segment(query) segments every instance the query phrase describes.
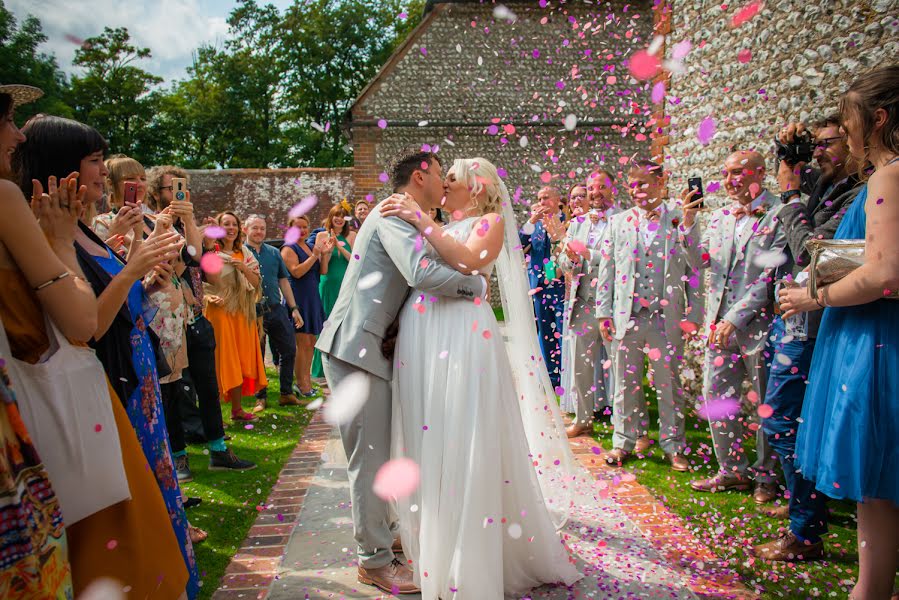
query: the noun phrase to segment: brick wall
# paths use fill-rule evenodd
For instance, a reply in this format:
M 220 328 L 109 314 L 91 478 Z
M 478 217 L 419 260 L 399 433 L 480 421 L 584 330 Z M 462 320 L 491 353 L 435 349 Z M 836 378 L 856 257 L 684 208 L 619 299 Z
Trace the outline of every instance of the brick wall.
M 254 213 L 266 216 L 269 238 L 280 238 L 286 228 L 287 215 L 290 209 L 303 198 L 311 195 L 318 197 L 318 204 L 309 214 L 311 225 L 317 226 L 334 203 L 353 195 L 352 168 L 323 169 L 307 168 L 303 169 L 253 169 L 197 170 L 189 171 L 192 199 L 195 204 L 197 217 L 212 216 L 223 210 L 234 210 L 241 218 Z
M 720 180 L 720 170 L 731 146 L 761 151 L 768 159 L 769 175 L 776 174 L 772 139 L 778 129 L 789 120 L 813 121 L 837 109 L 839 95 L 858 73 L 873 66 L 895 63 L 899 54 L 899 0 L 829 0 L 825 2 L 790 2 L 783 0 L 766 2 L 760 13 L 737 29 L 730 27 L 731 17 L 748 3 L 737 2 L 724 5 L 706 0 L 679 0 L 672 3 L 673 36 L 668 45 L 686 39 L 692 40 L 692 49 L 685 61 L 685 72 L 673 75 L 666 108 L 672 123 L 666 165 L 672 172 L 673 190 L 683 189 L 687 176 L 701 175 L 706 185 Z M 700 122 L 708 116 L 715 118 L 717 133 L 706 147 L 698 141 L 696 133 Z M 722 201 L 724 191 L 709 196 Z M 777 190 L 773 176 L 769 178 L 770 188 Z

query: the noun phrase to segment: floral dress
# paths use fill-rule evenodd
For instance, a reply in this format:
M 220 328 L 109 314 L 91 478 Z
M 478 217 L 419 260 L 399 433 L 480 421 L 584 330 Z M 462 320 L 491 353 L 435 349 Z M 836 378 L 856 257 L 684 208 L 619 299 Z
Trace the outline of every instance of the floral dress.
M 189 538 L 187 520 L 183 506 L 180 488 L 175 474 L 168 434 L 166 428 L 156 367 L 155 355 L 146 325 L 153 320 L 153 310 L 144 311 L 149 306 L 140 280 L 132 286 L 128 295 L 127 304 L 134 326 L 131 332 L 130 341 L 134 369 L 140 382 L 126 402 L 126 410 L 148 461 L 153 471 L 167 507 L 180 548 L 190 576 L 187 587 L 187 594 L 190 599 L 197 597 L 199 589 L 197 568 L 192 544 Z M 123 268 L 123 262 L 111 255 L 106 257 L 94 257 L 95 261 L 111 276 L 116 276 Z

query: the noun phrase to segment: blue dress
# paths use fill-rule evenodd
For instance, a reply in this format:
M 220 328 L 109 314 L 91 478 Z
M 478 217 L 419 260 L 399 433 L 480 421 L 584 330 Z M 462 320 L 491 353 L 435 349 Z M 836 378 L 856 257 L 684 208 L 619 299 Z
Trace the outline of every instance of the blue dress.
M 299 311 L 304 323 L 302 327 L 294 329 L 298 333 L 303 333 L 315 335 L 320 335 L 325 318 L 324 310 L 319 290 L 320 278 L 320 263 L 316 261 L 307 273 L 300 278 L 296 278 L 291 275 L 289 280 Z M 303 250 L 297 243 L 286 246 L 296 254 L 300 263 L 308 259 L 310 255 Z
M 899 505 L 899 363 L 899 301 L 882 299 L 863 305 L 825 309 L 812 361 L 797 440 L 797 465 L 805 477 L 815 482 L 816 488 L 830 497 L 860 501 L 868 498 L 887 499 Z M 868 190 L 865 186 L 848 210 L 835 234 L 835 239 L 864 239 L 866 231 L 865 203 Z
M 519 232 L 519 239 L 524 249 L 531 248 L 526 253 L 528 264 L 528 277 L 531 290 L 539 290 L 532 295 L 541 350 L 553 387 L 558 388 L 561 382 L 561 338 L 564 320 L 565 286 L 561 270 L 554 274 L 547 267 L 552 258 L 552 243 L 541 220 L 537 221 L 531 233 L 526 233 L 523 227 Z
M 186 591 L 189 599 L 196 598 L 199 592 L 198 573 L 193 547 L 189 538 L 188 523 L 182 501 L 180 487 L 175 473 L 170 444 L 165 422 L 156 368 L 156 358 L 147 330 L 147 323 L 151 322 L 153 312 L 148 305 L 141 282 L 137 280 L 130 290 L 126 302 L 134 325 L 130 337 L 134 370 L 140 383 L 127 400 L 126 411 L 148 462 L 155 476 L 170 516 L 189 575 Z M 111 277 L 117 275 L 124 267 L 123 263 L 111 255 L 93 258 Z

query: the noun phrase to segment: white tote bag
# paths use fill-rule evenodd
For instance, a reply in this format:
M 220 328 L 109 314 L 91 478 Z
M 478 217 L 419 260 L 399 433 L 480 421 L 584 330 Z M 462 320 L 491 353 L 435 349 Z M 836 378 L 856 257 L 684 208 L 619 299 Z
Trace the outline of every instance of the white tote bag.
M 73 346 L 59 331 L 51 319 L 46 318 L 47 332 L 50 339 L 50 348 L 40 362 L 32 364 L 17 360 L 12 356 L 6 332 L 0 320 L 0 353 L 5 359 L 20 413 L 48 475 L 61 507 L 65 525 L 69 526 L 92 514 L 131 497 L 121 455 L 121 448 L 104 370 L 92 349 Z

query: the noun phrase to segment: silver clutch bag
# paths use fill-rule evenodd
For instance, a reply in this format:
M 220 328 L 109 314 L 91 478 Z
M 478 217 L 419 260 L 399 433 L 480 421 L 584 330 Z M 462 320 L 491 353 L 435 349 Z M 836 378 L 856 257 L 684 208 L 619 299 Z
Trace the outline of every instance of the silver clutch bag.
M 844 240 L 824 239 L 812 239 L 805 243 L 810 255 L 809 282 L 808 288 L 810 297 L 816 298 L 818 289 L 823 286 L 828 285 L 843 278 L 864 263 L 865 251 L 865 240 L 859 239 Z M 890 295 L 885 297 L 892 299 L 899 299 L 899 290 L 892 290 Z

